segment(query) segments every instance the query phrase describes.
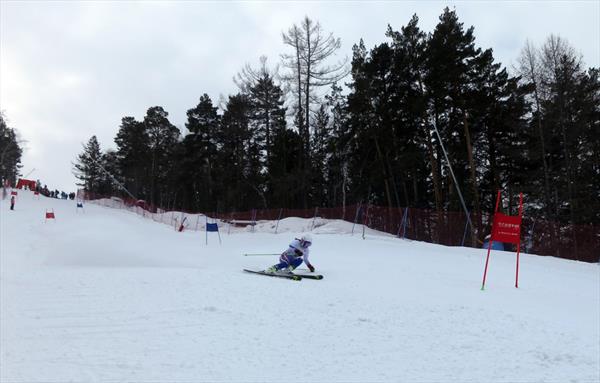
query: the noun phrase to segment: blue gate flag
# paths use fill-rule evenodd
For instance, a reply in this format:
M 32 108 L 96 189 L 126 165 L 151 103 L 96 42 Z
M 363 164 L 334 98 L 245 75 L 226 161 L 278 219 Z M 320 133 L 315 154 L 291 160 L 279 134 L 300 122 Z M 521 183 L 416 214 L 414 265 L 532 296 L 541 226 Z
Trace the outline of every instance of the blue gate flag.
M 218 232 L 218 224 L 216 223 L 207 223 L 206 227 L 206 231 L 209 232 Z

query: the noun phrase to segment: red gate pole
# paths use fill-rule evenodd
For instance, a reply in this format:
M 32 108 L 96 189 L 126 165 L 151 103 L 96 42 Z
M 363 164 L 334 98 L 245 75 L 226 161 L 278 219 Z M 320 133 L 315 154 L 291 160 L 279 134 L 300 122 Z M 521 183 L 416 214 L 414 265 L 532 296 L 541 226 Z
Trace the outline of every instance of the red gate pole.
M 517 249 L 516 270 L 516 277 L 515 288 L 518 288 L 518 283 L 519 265 L 520 245 L 521 238 L 520 231 L 522 223 L 522 209 L 523 195 L 521 191 L 520 195 L 519 216 L 520 223 L 519 230 L 519 237 L 517 245 Z
M 490 235 L 490 238 L 488 244 L 488 249 L 485 266 L 484 273 L 481 290 L 484 290 L 489 260 L 489 257 L 491 250 L 492 243 L 494 238 L 493 233 L 494 230 L 493 223 L 492 221 L 492 228 Z M 497 195 L 497 199 L 495 209 L 495 213 L 497 213 L 498 209 L 499 202 L 500 196 L 500 190 L 498 190 Z M 494 216 L 492 220 L 493 222 L 494 220 Z
M 487 270 L 488 266 L 489 258 L 490 253 L 492 244 L 491 236 L 490 235 L 490 240 L 488 244 L 488 248 L 487 255 L 484 272 L 481 290 L 484 290 L 484 287 L 486 279 Z

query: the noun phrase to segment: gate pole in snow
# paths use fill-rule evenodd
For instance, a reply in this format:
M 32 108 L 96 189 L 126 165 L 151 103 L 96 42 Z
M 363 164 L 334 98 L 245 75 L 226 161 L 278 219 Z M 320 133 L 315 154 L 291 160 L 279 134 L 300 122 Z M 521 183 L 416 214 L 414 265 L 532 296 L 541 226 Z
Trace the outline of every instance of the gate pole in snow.
M 404 216 L 404 211 L 402 211 L 402 216 L 401 221 L 398 226 L 397 235 L 396 235 L 399 239 L 400 237 L 400 232 L 403 224 Z
M 206 246 L 208 243 L 208 233 L 209 231 L 213 232 L 217 232 L 219 240 L 220 245 L 222 242 L 221 243 L 220 233 L 218 229 L 218 224 L 216 221 L 216 217 L 214 220 L 216 222 L 209 224 L 208 221 L 208 216 L 206 219 L 206 226 L 205 230 L 206 234 Z
M 464 232 L 463 235 L 461 243 L 461 247 L 464 246 L 464 242 L 465 240 L 468 227 L 468 219 L 465 224 Z
M 402 229 L 402 238 L 405 238 L 406 224 L 407 216 L 409 208 L 407 207 L 406 207 L 402 215 L 402 219 L 398 229 L 397 237 L 400 237 L 400 232 Z
M 352 233 L 351 233 L 353 236 L 355 226 L 358 219 L 358 216 L 361 209 L 361 203 L 359 202 L 357 206 L 357 211 L 356 209 L 355 217 L 352 228 Z
M 481 290 L 484 290 L 487 272 L 489 261 L 489 259 L 491 248 L 493 241 L 493 235 L 490 235 L 490 239 L 488 243 L 488 248 L 485 266 L 484 270 L 484 274 L 482 284 Z M 495 214 L 498 210 L 498 208 L 500 197 L 500 190 L 498 190 L 497 195 L 497 199 L 495 207 Z M 494 225 L 492 223 L 492 233 L 494 232 L 493 227 Z
M 409 217 L 408 219 L 409 209 L 411 208 L 407 207 L 406 210 L 406 215 L 403 226 L 403 231 L 402 238 L 405 238 L 406 232 L 406 228 L 408 223 Z
M 520 237 L 521 239 L 520 233 L 519 234 L 517 246 L 517 252 L 516 267 L 516 271 L 515 288 L 518 288 L 518 280 L 519 268 L 520 248 Z M 520 195 L 519 214 L 519 219 L 521 223 L 522 217 L 522 213 L 523 195 L 521 191 Z M 520 232 L 520 227 L 519 228 L 519 232 Z
M 311 229 L 310 230 L 312 231 L 314 227 L 315 220 L 318 212 L 318 207 L 316 207 L 311 226 Z
M 367 224 L 369 209 L 370 205 L 368 204 L 367 203 L 367 208 L 365 214 L 365 218 L 363 222 L 363 227 L 362 238 L 365 239 L 365 233 Z
M 280 208 L 280 210 L 277 222 L 276 224 L 275 233 L 276 235 L 278 231 L 279 220 L 280 221 L 282 214 L 283 208 Z

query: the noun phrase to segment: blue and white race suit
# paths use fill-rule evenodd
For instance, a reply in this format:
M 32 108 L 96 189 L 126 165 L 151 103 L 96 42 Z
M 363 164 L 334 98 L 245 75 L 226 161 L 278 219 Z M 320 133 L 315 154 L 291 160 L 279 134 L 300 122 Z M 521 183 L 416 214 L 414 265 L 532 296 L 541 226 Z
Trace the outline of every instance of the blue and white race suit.
M 309 247 L 311 244 L 310 242 L 306 242 L 299 239 L 294 239 L 289 245 L 288 249 L 282 253 L 279 259 L 280 263 L 276 265 L 277 270 L 282 269 L 292 265 L 294 269 L 304 262 L 308 265 L 311 265 L 308 259 L 309 255 Z

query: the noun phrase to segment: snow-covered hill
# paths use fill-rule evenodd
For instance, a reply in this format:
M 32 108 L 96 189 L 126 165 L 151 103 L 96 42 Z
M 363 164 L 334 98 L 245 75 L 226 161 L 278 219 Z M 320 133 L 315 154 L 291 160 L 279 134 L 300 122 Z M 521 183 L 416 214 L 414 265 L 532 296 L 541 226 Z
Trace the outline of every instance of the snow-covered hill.
M 269 234 L 272 223 L 258 224 L 256 232 L 221 233 L 223 245 L 212 232 L 207 247 L 204 232 L 176 232 L 171 227 L 146 220 L 130 212 L 87 204 L 84 215 L 76 212 L 75 202 L 33 197 L 31 193 L 20 191 L 15 211 L 9 211 L 8 201 L 0 202 L 0 382 L 98 381 L 273 382 L 400 382 L 531 382 L 600 381 L 600 269 L 598 265 L 522 254 L 519 289 L 514 288 L 515 254 L 493 251 L 485 291 L 480 290 L 486 251 L 405 241 L 368 231 L 366 239 L 348 234 L 352 224 L 337 221 L 320 223 L 314 230 L 311 260 L 325 279 L 295 282 L 242 273 L 242 268 L 264 268 L 276 262 L 276 256 L 243 256 L 247 253 L 277 253 L 285 249 L 290 240 L 311 225 L 307 220 L 291 219 L 280 222 L 281 234 Z M 45 208 L 54 208 L 56 221 L 44 222 Z

